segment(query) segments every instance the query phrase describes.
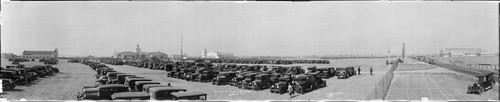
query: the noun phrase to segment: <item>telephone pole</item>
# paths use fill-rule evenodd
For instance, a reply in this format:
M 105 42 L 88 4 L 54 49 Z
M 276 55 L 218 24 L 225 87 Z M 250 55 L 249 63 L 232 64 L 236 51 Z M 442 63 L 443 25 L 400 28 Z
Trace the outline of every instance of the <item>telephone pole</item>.
M 180 54 L 181 58 L 181 61 L 184 62 L 183 53 L 183 34 L 181 34 L 181 56 Z

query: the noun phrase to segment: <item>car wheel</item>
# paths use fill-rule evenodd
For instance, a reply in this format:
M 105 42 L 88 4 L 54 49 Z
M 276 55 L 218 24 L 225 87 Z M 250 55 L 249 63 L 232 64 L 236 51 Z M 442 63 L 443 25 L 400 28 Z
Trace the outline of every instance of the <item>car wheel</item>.
M 6 90 L 10 90 L 9 91 L 14 89 L 13 85 L 9 85 L 5 87 Z

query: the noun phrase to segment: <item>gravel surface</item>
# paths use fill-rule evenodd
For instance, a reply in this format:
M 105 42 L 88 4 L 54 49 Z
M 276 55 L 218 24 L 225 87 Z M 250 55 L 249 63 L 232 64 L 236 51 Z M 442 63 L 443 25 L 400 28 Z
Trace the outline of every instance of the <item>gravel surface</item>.
M 91 68 L 85 65 L 78 63 L 69 63 L 65 60 L 60 60 L 59 64 L 53 66 L 59 68 L 60 72 L 52 76 L 49 76 L 45 78 L 40 78 L 36 81 L 29 85 L 17 86 L 14 91 L 5 91 L 0 94 L 0 98 L 6 98 L 9 100 L 18 100 L 22 99 L 33 100 L 75 100 L 78 91 L 85 85 L 95 85 L 95 76 L 94 78 L 95 72 Z M 37 61 L 33 62 L 24 62 L 20 63 L 28 66 L 37 65 L 44 65 L 40 62 Z M 2 66 L 6 66 L 7 60 L 2 60 Z
M 473 77 L 443 68 L 413 60 L 409 60 L 404 63 L 399 65 L 397 70 L 395 72 L 394 78 L 390 89 L 386 98 L 388 100 L 420 100 L 424 97 L 426 97 L 430 100 L 498 100 L 498 84 L 492 89 L 488 91 L 481 95 L 471 94 L 466 94 L 467 90 L 467 86 L 477 81 Z

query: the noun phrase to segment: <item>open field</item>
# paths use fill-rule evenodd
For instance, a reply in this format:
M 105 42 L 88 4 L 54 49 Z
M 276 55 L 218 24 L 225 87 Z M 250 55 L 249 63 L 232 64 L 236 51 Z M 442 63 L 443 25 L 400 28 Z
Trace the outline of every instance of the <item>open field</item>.
M 0 98 L 6 98 L 9 100 L 18 100 L 23 98 L 29 100 L 72 100 L 76 99 L 76 94 L 78 90 L 80 90 L 83 85 L 90 85 L 95 83 L 95 78 L 94 76 L 95 72 L 89 67 L 82 64 L 76 63 L 69 63 L 64 60 L 60 60 L 59 64 L 53 66 L 59 68 L 60 72 L 52 76 L 49 76 L 45 78 L 40 78 L 36 81 L 31 84 L 21 86 L 17 86 L 14 91 L 5 91 L 0 94 Z M 37 61 L 33 62 L 21 62 L 21 64 L 25 64 L 29 67 L 35 65 L 44 65 L 40 62 Z M 2 59 L 1 63 L 3 67 L 10 64 L 7 59 Z
M 211 83 L 205 83 L 193 82 L 167 77 L 165 71 L 147 69 L 128 66 L 118 66 L 108 65 L 112 68 L 119 72 L 124 72 L 146 77 L 164 84 L 170 83 L 172 86 L 185 88 L 189 91 L 199 91 L 208 93 L 208 100 L 309 100 L 362 100 L 373 90 L 374 86 L 381 78 L 387 72 L 388 68 L 385 64 L 385 59 L 337 59 L 333 60 L 329 60 L 333 63 L 328 66 L 361 65 L 362 71 L 362 75 L 358 75 L 345 79 L 338 79 L 334 77 L 327 79 L 327 87 L 312 91 L 303 95 L 299 95 L 297 94 L 291 98 L 288 94 L 274 94 L 269 92 L 269 89 L 258 91 L 240 89 L 236 87 L 227 85 L 221 86 L 212 85 Z M 95 72 L 89 67 L 79 63 L 68 63 L 64 60 L 60 60 L 60 63 L 54 67 L 60 68 L 62 73 L 48 78 L 41 78 L 39 82 L 30 86 L 20 86 L 15 88 L 20 91 L 10 91 L 3 93 L 0 97 L 10 100 L 18 100 L 22 98 L 30 100 L 74 100 L 78 90 L 85 85 L 93 85 L 95 78 L 94 76 Z M 374 76 L 369 75 L 368 68 L 373 65 L 374 71 Z M 26 62 L 22 64 L 42 64 L 37 62 Z M 6 63 L 11 64 L 2 60 L 2 64 Z M 310 65 L 302 65 L 306 67 Z
M 422 97 L 426 97 L 430 100 L 498 100 L 498 86 L 497 86 L 481 95 L 471 94 L 466 94 L 467 90 L 467 86 L 477 81 L 475 79 L 469 76 L 446 69 L 409 59 L 404 63 L 401 64 L 395 72 L 395 75 L 390 89 L 386 98 L 388 100 L 421 100 Z

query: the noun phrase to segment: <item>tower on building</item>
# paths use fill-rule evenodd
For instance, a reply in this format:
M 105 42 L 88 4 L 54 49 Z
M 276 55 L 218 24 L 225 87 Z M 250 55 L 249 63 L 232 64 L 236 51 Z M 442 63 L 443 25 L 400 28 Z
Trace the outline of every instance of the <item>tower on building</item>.
M 205 58 L 207 53 L 206 49 L 203 49 L 202 54 L 202 58 Z
M 136 53 L 141 53 L 141 50 L 138 44 L 137 43 Z

